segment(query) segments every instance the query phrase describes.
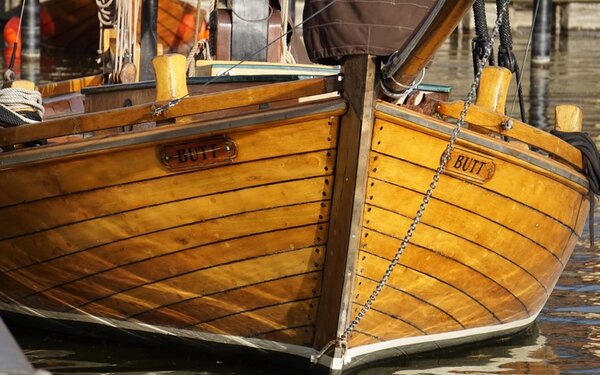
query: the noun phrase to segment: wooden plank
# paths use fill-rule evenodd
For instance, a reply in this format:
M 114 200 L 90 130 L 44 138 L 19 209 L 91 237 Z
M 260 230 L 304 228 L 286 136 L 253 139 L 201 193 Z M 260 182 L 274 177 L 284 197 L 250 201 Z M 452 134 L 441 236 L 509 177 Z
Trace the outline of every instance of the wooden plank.
M 168 175 L 158 158 L 155 143 L 146 147 L 102 154 L 77 159 L 61 160 L 39 165 L 30 165 L 24 168 L 2 171 L 0 175 L 0 186 L 16 188 L 6 189 L 0 196 L 0 206 L 6 206 L 49 197 L 156 178 Z M 335 119 L 326 118 L 280 126 L 237 132 L 228 136 L 238 145 L 238 155 L 234 161 L 236 163 L 334 148 L 336 143 L 337 123 Z
M 466 122 L 491 130 L 498 134 L 512 138 L 526 143 L 532 146 L 548 152 L 557 157 L 561 160 L 581 170 L 582 166 L 582 157 L 581 153 L 578 149 L 555 136 L 505 115 L 497 113 L 491 110 L 475 105 L 471 105 L 465 118 Z M 459 118 L 464 106 L 464 101 L 456 101 L 451 103 L 447 102 L 440 102 L 437 108 L 437 112 L 445 116 L 449 116 L 455 118 Z M 512 127 L 509 129 L 504 129 L 501 124 L 512 121 Z
M 492 251 L 525 270 L 546 287 L 550 288 L 556 281 L 557 273 L 549 273 L 548 269 L 559 269 L 562 265 L 558 255 L 543 247 L 527 238 L 526 233 L 517 232 L 503 225 L 495 223 L 485 217 L 464 209 L 459 206 L 446 203 L 432 197 L 423 216 L 421 222 L 460 237 Z M 414 217 L 423 198 L 423 194 L 378 181 L 371 180 L 368 190 L 369 204 L 397 213 L 406 217 Z M 521 218 L 530 218 L 530 209 L 522 209 L 514 212 L 515 216 Z M 398 227 L 395 236 L 401 237 L 403 228 Z
M 442 175 L 434 196 L 443 201 L 462 208 L 472 212 L 479 212 L 481 215 L 521 233 L 555 254 L 560 253 L 565 245 L 565 240 L 572 232 L 570 228 L 559 223 L 541 212 L 532 209 L 507 197 L 490 190 L 485 189 L 475 184 L 467 183 L 450 176 Z M 396 159 L 379 154 L 377 160 L 373 159 L 372 167 L 377 171 L 374 178 L 424 194 L 431 181 L 433 171 Z M 540 224 L 532 226 L 531 221 Z M 530 189 L 526 185 L 523 189 Z M 522 216 L 525 212 L 529 216 Z
M 333 197 L 332 203 L 333 207 L 328 242 L 328 253 L 325 266 L 322 301 L 319 306 L 318 317 L 316 324 L 314 347 L 319 350 L 345 330 L 349 317 L 347 316 L 352 294 L 351 290 L 357 253 L 367 175 L 368 155 L 371 142 L 374 117 L 374 108 L 376 77 L 376 59 L 372 56 L 352 56 L 344 62 L 344 94 L 349 102 L 348 112 L 341 118 L 341 127 Z M 340 356 L 339 350 L 335 355 Z
M 159 204 L 240 189 L 292 180 L 322 176 L 330 176 L 334 171 L 335 151 L 318 151 L 309 153 L 236 164 L 227 167 L 210 169 L 193 173 L 176 174 L 153 180 L 114 186 L 39 200 L 27 203 L 0 208 L 0 239 L 10 238 L 99 217 Z M 333 183 L 332 179 L 327 179 L 327 183 Z
M 306 248 L 252 259 L 211 268 L 188 274 L 174 279 L 145 286 L 79 307 L 77 311 L 108 317 L 121 318 L 138 315 L 154 309 L 177 303 L 204 295 L 228 290 L 293 275 L 321 270 L 324 256 L 323 250 L 318 252 L 313 248 Z
M 78 294 L 89 300 L 106 297 L 124 291 L 155 282 L 172 278 L 179 275 L 222 264 L 294 249 L 324 245 L 327 226 L 320 224 L 299 227 L 224 239 L 219 241 L 162 253 L 146 257 L 142 254 L 135 254 L 103 251 L 102 249 L 78 253 L 16 271 L 0 274 L 0 279 L 9 283 L 11 278 L 22 280 L 32 280 L 36 286 L 35 295 L 51 289 L 60 289 L 64 292 Z M 62 269 L 60 273 L 42 272 L 46 269 Z M 13 298 L 21 298 L 28 295 L 14 292 Z M 85 263 L 85 268 L 80 266 Z
M 587 192 L 585 177 L 571 166 L 560 162 L 543 154 L 523 148 L 521 143 L 513 143 L 486 136 L 467 128 L 462 128 L 456 143 L 459 146 L 466 146 L 484 154 L 488 154 L 514 164 L 531 170 L 556 180 L 582 193 Z M 379 102 L 377 106 L 376 116 L 382 120 L 438 138 L 447 142 L 454 126 L 447 122 L 431 117 L 425 117 L 421 114 L 404 107 Z
M 288 329 L 282 330 L 278 330 L 257 335 L 256 338 L 274 341 L 279 342 L 287 342 L 293 344 L 304 346 L 310 346 L 314 339 L 314 326 L 308 326 Z
M 198 325 L 197 328 L 203 331 L 220 334 L 231 334 L 243 336 L 256 336 L 268 332 L 285 329 L 292 327 L 303 326 L 313 324 L 315 319 L 318 302 L 317 298 L 310 299 L 296 302 L 290 302 L 230 316 L 225 318 Z
M 420 223 L 419 230 L 414 233 L 410 243 L 433 250 L 457 262 L 480 272 L 482 276 L 488 277 L 517 298 L 532 312 L 538 310 L 534 309 L 549 296 L 542 283 L 521 267 L 474 241 L 466 239 L 464 233 L 447 230 L 445 226 L 437 220 L 433 220 L 427 211 Z M 365 214 L 365 220 L 369 220 L 368 227 L 376 231 L 398 238 L 402 238 L 413 219 L 373 206 L 371 211 Z M 547 264 L 549 272 L 557 277 L 562 267 L 556 260 L 553 264 Z M 450 212 L 448 217 L 455 218 L 454 213 Z M 449 278 L 452 269 L 447 269 Z M 475 230 L 475 235 L 482 232 Z M 396 249 L 390 249 L 394 254 Z M 453 219 L 446 222 L 453 223 Z
M 455 319 L 446 312 L 431 304 L 426 301 L 421 300 L 412 295 L 397 289 L 386 287 L 381 292 L 373 304 L 372 309 L 376 310 L 394 319 L 410 325 L 427 334 L 438 333 L 448 331 L 454 331 L 464 329 Z M 376 286 L 377 282 L 360 276 L 356 279 L 361 283 L 354 289 L 354 295 L 353 304 L 360 306 L 364 305 Z M 394 338 L 395 339 L 400 337 L 390 336 L 390 329 L 394 324 L 390 322 L 383 326 L 379 326 L 376 330 L 367 333 L 386 339 Z M 371 315 L 368 312 L 363 319 L 364 321 L 371 319 Z M 372 318 L 378 318 L 374 314 Z
M 157 232 L 139 237 L 133 237 L 123 241 L 116 242 L 84 251 L 83 253 L 90 258 L 96 257 L 99 261 L 105 262 L 104 269 L 115 267 L 111 260 L 118 257 L 118 264 L 127 264 L 186 250 L 209 244 L 257 234 L 313 224 L 323 224 L 329 219 L 329 202 L 317 202 L 295 206 L 277 208 L 264 211 L 258 211 L 206 221 L 165 231 Z M 39 303 L 43 306 L 48 304 L 48 297 L 57 299 L 60 306 L 81 304 L 87 302 L 87 298 L 81 298 L 81 291 L 74 291 L 72 295 L 59 291 L 54 296 L 51 291 L 42 298 L 31 298 L 31 303 Z M 31 277 L 24 283 L 34 288 L 38 279 L 44 280 L 42 275 L 14 273 L 10 275 L 18 282 L 23 277 Z M 29 288 L 15 288 L 10 290 L 10 297 L 14 298 L 18 295 L 31 295 Z M 80 277 L 87 274 L 84 268 L 75 273 L 75 277 Z M 98 292 L 110 294 L 114 290 L 101 290 Z M 65 256 L 69 253 L 67 249 L 61 256 Z M 15 260 L 5 260 L 9 263 Z
M 487 277 L 483 273 L 476 269 L 445 255 L 441 250 L 426 248 L 417 243 L 410 243 L 401 258 L 398 269 L 405 267 L 438 280 L 465 294 L 478 303 L 497 320 L 504 323 L 519 318 L 524 318 L 528 316 L 525 306 L 515 296 L 492 279 Z M 364 246 L 360 256 L 368 256 L 372 259 L 378 258 L 382 268 L 395 254 L 402 240 L 366 228 L 362 237 Z M 401 279 L 397 279 L 395 275 L 392 286 L 401 289 L 406 287 L 408 281 Z M 454 293 L 446 296 L 455 298 Z M 369 268 L 369 272 L 377 272 Z M 380 276 L 384 270 L 380 268 Z
M 330 199 L 330 185 L 325 183 L 326 178 L 315 178 L 234 191 L 225 193 L 184 200 L 168 204 L 148 207 L 77 223 L 8 240 L 0 241 L 0 249 L 10 249 L 14 259 L 19 259 L 23 263 L 21 267 L 68 254 L 128 239 L 203 222 L 208 220 L 278 207 L 285 207 Z M 49 246 L 40 247 L 40 242 Z
M 574 210 L 578 208 L 582 194 L 561 183 L 529 169 L 520 167 L 493 156 L 493 154 L 484 153 L 492 158 L 495 165 L 495 171 L 490 179 L 482 184 L 485 188 L 496 192 L 541 211 L 569 226 L 573 225 L 576 214 Z M 414 163 L 435 170 L 439 165 L 441 156 L 447 145 L 447 141 L 433 137 L 383 121 L 378 121 L 374 137 L 374 150 L 381 153 Z M 560 200 L 548 199 L 548 197 L 560 197 Z
M 383 338 L 376 337 L 370 332 L 375 332 L 380 331 L 381 327 L 386 327 L 387 336 L 396 337 L 416 337 L 424 335 L 425 333 L 410 325 L 383 313 L 375 309 L 368 312 L 369 319 L 365 319 L 358 325 L 356 330 L 351 335 L 349 341 L 353 347 L 375 343 L 383 340 Z M 362 306 L 357 304 L 352 304 L 352 313 L 356 315 Z
M 268 281 L 257 284 L 191 299 L 163 308 L 155 309 L 139 315 L 135 318 L 150 324 L 165 325 L 187 328 L 231 315 L 288 302 L 295 300 L 303 300 L 318 296 L 321 289 L 322 271 L 315 271 Z
M 276 101 L 312 96 L 340 90 L 337 77 L 325 77 L 273 84 L 204 95 L 183 98 L 178 104 L 158 116 L 154 114 L 155 104 L 145 104 L 88 114 L 84 114 L 67 118 L 47 121 L 40 124 L 24 125 L 16 127 L 0 129 L 0 146 L 22 143 L 35 140 L 94 131 L 149 122 L 162 121 L 188 115 Z
M 61 81 L 46 83 L 38 86 L 37 89 L 41 93 L 44 98 L 78 92 L 84 87 L 97 86 L 101 85 L 104 79 L 102 74 L 95 75 Z
M 493 324 L 498 324 L 499 320 L 483 305 L 464 290 L 455 287 L 442 280 L 400 264 L 395 269 L 387 283 L 386 288 L 397 290 L 407 295 L 388 303 L 391 304 L 399 304 L 402 299 L 411 306 L 415 306 L 421 303 L 425 303 L 446 314 L 443 320 L 450 318 L 465 328 L 473 328 Z M 361 251 L 358 268 L 361 270 L 355 290 L 362 286 L 362 294 L 371 293 L 374 287 L 373 280 L 379 281 L 389 265 L 389 261 L 369 252 L 378 253 L 380 248 L 390 242 L 395 245 L 394 241 L 372 231 L 364 230 L 370 235 L 363 244 L 366 251 Z M 410 321 L 416 326 L 426 331 L 430 330 L 438 321 L 431 321 L 431 317 L 423 314 L 416 316 L 412 311 L 413 317 Z M 391 312 L 389 304 L 382 302 L 374 306 L 379 310 L 385 312 Z M 410 315 L 401 315 L 402 319 L 408 320 Z M 411 247 L 409 251 L 419 251 Z M 386 251 L 387 256 L 392 251 Z M 365 289 L 365 279 L 368 287 Z M 354 303 L 358 303 L 356 297 Z

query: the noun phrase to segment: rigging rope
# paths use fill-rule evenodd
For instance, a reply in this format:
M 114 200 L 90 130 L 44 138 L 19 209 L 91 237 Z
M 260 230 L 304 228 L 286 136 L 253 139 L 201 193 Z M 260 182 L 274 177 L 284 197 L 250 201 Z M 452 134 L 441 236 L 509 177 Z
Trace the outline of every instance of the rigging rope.
M 473 4 L 473 9 L 475 25 L 476 36 L 472 41 L 472 52 L 474 72 L 475 76 L 478 73 L 477 70 L 480 65 L 480 62 L 483 58 L 487 47 L 492 44 L 488 33 L 486 13 L 485 12 L 485 0 L 476 0 Z M 490 53 L 488 59 L 490 65 L 494 65 L 494 58 L 492 53 Z

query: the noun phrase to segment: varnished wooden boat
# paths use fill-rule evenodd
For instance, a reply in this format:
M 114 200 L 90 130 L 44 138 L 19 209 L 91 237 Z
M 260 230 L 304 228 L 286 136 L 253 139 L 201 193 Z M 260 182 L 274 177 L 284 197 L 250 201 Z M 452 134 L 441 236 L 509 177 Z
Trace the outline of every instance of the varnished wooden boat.
M 0 223 L 0 308 L 2 315 L 56 323 L 56 327 L 86 327 L 91 332 L 103 328 L 131 338 L 156 338 L 250 354 L 266 353 L 295 358 L 298 365 L 336 373 L 375 360 L 505 336 L 523 329 L 534 321 L 549 296 L 583 229 L 590 203 L 580 151 L 558 138 L 503 115 L 507 74 L 501 69 L 485 70 L 477 101 L 465 114 L 469 128 L 461 131 L 432 196 L 424 201 L 452 135 L 464 104 L 442 100 L 443 94 L 427 93 L 421 104 L 392 104 L 375 98 L 378 85 L 375 57 L 358 55 L 343 61 L 344 79 L 336 76 L 255 84 L 250 77 L 222 77 L 217 89 L 155 102 L 147 97 L 174 79 L 157 79 L 158 88 L 135 84 L 85 90 L 87 113 L 0 130 Z M 381 283 L 406 235 L 409 242 L 386 283 Z M 568 117 L 563 107 L 559 128 L 578 122 L 577 114 Z M 416 229 L 407 234 L 421 205 L 426 205 Z M 30 148 L 20 146 L 43 138 L 49 144 Z M 129 99 L 130 107 L 117 108 Z

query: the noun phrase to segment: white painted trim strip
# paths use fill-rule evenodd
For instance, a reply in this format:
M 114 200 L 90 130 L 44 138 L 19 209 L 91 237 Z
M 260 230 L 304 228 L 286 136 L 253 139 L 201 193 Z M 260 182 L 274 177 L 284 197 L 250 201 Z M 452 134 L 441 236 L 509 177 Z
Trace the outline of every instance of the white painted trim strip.
M 539 314 L 541 310 L 533 315 L 525 319 L 515 321 L 498 325 L 481 327 L 443 333 L 398 339 L 367 345 L 355 347 L 348 349 L 344 358 L 344 362 L 348 363 L 355 358 L 385 350 L 397 348 L 416 346 L 431 343 L 435 343 L 436 346 L 443 347 L 449 346 L 453 342 L 460 341 L 465 343 L 478 341 L 501 336 L 503 332 L 515 331 L 524 328 L 533 322 Z
M 103 325 L 115 328 L 142 332 L 146 332 L 192 339 L 208 342 L 241 346 L 268 351 L 284 353 L 307 358 L 307 364 L 310 359 L 311 355 L 318 353 L 316 349 L 291 344 L 287 344 L 268 340 L 227 335 L 214 334 L 182 329 L 151 325 L 145 323 L 97 317 L 85 312 L 79 314 L 55 312 L 39 309 L 33 309 L 26 306 L 0 302 L 0 310 L 31 316 L 52 319 L 76 322 L 91 323 Z

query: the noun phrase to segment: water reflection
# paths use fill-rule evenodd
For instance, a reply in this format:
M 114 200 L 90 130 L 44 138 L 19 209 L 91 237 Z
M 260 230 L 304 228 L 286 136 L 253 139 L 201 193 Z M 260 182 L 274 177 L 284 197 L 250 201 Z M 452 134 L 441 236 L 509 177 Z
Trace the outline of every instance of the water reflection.
M 509 340 L 500 341 L 466 350 L 444 352 L 405 361 L 402 365 L 388 365 L 376 366 L 356 372 L 355 375 L 412 374 L 544 374 L 559 374 L 559 368 L 551 362 L 557 357 L 548 345 L 546 337 L 540 333 L 537 326 L 533 326 L 530 330 Z
M 546 128 L 548 125 L 548 106 L 549 84 L 550 70 L 545 66 L 532 65 L 530 75 L 530 99 L 529 124 L 530 124 L 539 128 Z

